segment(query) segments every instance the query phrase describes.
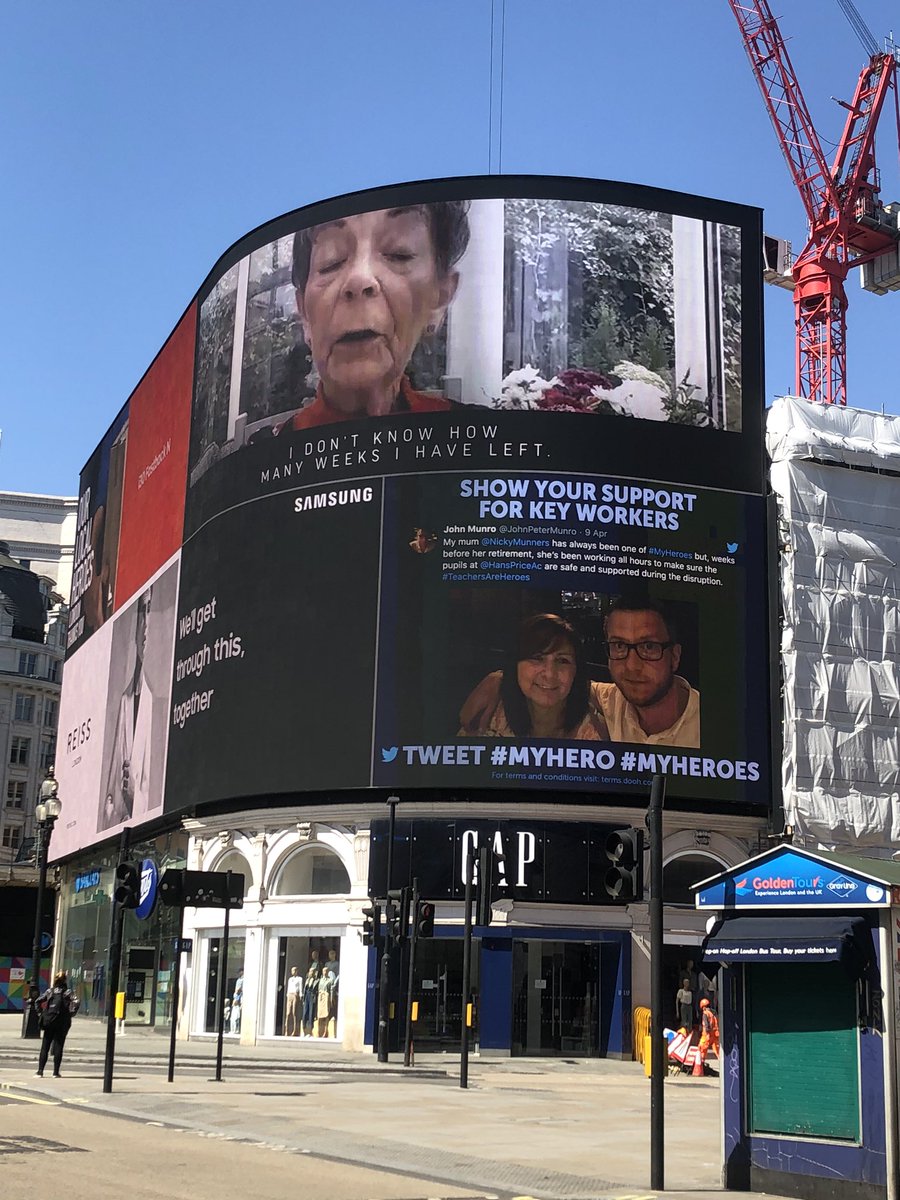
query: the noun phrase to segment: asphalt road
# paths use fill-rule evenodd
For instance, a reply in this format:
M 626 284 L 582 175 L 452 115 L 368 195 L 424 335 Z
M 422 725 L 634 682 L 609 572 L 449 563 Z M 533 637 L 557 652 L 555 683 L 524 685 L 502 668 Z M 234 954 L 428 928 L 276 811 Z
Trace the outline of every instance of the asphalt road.
M 44 1099 L 12 1097 L 0 1094 L 0 1163 L 6 1195 L 63 1194 L 69 1200 L 158 1200 L 161 1195 L 177 1200 L 247 1200 L 248 1195 L 279 1196 L 289 1191 L 298 1195 L 326 1195 L 331 1200 L 423 1200 L 487 1195 L 397 1173 L 324 1160 L 311 1153 L 298 1153 L 201 1134 L 196 1131 L 161 1128 L 147 1122 L 113 1118 Z

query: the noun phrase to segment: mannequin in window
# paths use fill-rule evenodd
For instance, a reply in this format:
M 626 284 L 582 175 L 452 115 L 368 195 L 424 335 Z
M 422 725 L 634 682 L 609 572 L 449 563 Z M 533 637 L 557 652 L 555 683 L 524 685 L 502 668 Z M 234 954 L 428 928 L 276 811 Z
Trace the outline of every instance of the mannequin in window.
M 317 1036 L 321 1038 L 334 1036 L 334 1018 L 335 1014 L 337 982 L 332 963 L 328 961 L 324 966 L 319 983 L 316 1008 L 317 1024 Z
M 243 989 L 243 972 L 241 969 L 236 981 L 231 1003 L 230 1030 L 232 1034 L 239 1035 L 241 1026 L 242 995 Z
M 286 1013 L 284 1029 L 285 1036 L 300 1036 L 302 1029 L 302 1005 L 304 989 L 303 980 L 296 966 L 291 966 L 286 989 Z
M 304 984 L 302 1011 L 302 1018 L 303 1036 L 308 1037 L 312 1036 L 316 1022 L 317 1013 L 316 1009 L 320 970 L 317 953 L 313 951 L 313 957 L 310 962 Z

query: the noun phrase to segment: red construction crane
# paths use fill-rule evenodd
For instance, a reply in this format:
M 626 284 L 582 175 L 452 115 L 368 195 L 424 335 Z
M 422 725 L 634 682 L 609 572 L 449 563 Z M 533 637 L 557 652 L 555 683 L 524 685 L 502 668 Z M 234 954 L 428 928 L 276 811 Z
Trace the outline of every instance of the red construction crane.
M 728 0 L 740 27 L 744 46 L 808 218 L 809 236 L 792 269 L 796 328 L 796 393 L 814 402 L 846 404 L 846 278 L 850 269 L 889 254 L 896 257 L 898 242 L 898 212 L 892 207 L 886 209 L 879 198 L 880 182 L 875 160 L 875 130 L 890 88 L 896 89 L 897 56 L 893 49 L 882 53 L 849 0 L 839 1 L 869 53 L 869 61 L 861 71 L 852 102 L 839 101 L 847 111 L 846 123 L 831 166 L 827 163 L 777 23 L 766 0 L 744 3 Z M 900 268 L 885 285 L 872 288 L 881 292 L 900 285 Z

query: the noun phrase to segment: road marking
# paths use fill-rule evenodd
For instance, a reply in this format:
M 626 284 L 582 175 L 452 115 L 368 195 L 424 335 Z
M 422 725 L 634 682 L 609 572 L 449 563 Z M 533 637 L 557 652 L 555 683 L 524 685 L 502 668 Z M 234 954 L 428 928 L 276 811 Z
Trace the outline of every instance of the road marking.
M 3 1085 L 7 1095 L 3 1098 L 12 1103 L 16 1102 L 50 1106 L 59 1106 L 61 1102 L 57 1100 L 47 1099 L 15 1094 L 8 1091 L 8 1085 Z

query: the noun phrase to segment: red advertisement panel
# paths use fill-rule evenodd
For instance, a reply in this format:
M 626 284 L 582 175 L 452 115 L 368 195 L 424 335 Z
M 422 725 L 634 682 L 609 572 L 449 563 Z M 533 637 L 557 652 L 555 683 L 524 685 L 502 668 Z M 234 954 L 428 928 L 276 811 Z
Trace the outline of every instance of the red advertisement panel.
M 190 427 L 196 320 L 196 306 L 192 304 L 132 396 L 130 404 L 129 444 L 122 508 L 122 534 L 114 608 L 118 609 L 153 573 L 181 547 Z

